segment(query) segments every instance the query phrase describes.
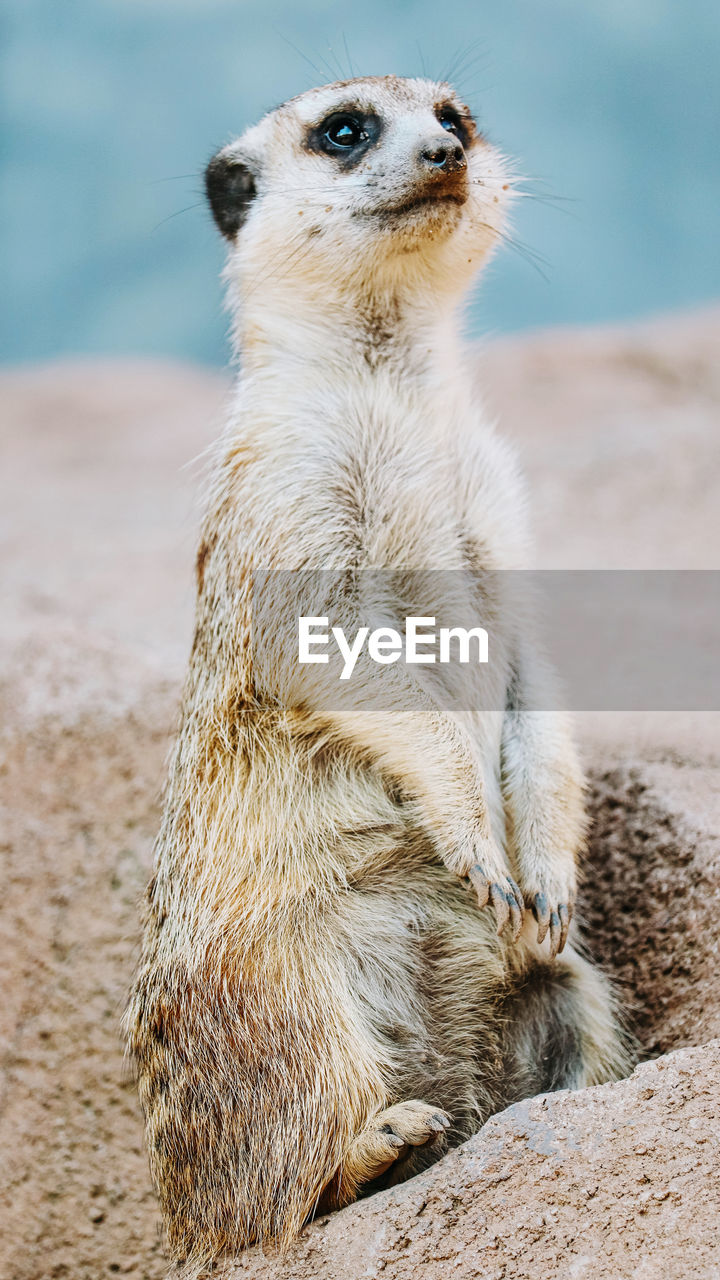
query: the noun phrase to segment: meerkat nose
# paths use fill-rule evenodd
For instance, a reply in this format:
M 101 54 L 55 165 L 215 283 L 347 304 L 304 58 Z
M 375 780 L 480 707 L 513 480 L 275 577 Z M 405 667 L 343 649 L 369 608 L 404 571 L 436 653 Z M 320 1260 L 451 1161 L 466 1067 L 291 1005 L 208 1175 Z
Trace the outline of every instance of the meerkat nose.
M 443 173 L 448 173 L 462 171 L 468 166 L 463 148 L 460 143 L 443 135 L 442 137 L 429 139 L 422 143 L 418 155 L 419 164 L 422 168 Z

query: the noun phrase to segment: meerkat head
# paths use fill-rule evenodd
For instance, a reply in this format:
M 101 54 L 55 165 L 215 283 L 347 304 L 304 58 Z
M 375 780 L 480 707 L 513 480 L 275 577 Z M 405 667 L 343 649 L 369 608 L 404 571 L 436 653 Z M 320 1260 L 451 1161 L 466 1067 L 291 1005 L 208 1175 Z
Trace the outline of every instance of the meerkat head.
M 211 159 L 206 171 L 206 190 L 215 221 L 230 245 L 227 279 L 238 289 L 238 304 L 252 290 L 266 297 L 280 286 L 290 286 L 298 299 L 304 285 L 314 287 L 315 297 L 331 299 L 340 292 L 394 289 L 413 283 L 451 294 L 460 294 L 488 255 L 501 233 L 510 188 L 503 156 L 481 135 L 470 112 L 447 84 L 428 80 L 379 77 L 338 82 L 306 93 L 277 108 Z

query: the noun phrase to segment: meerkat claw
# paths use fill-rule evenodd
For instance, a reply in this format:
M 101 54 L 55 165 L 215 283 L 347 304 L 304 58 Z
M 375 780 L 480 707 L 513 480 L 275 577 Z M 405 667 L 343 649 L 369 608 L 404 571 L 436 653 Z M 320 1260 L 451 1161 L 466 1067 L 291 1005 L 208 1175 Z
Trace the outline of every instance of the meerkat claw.
M 512 927 L 512 937 L 514 942 L 517 941 L 523 925 L 525 908 L 522 892 L 517 884 L 510 878 L 508 882 L 511 888 L 511 893 L 508 898 L 510 910 Z
M 531 909 L 534 917 L 538 924 L 537 943 L 542 943 L 546 935 L 550 921 L 550 909 L 545 894 L 540 891 L 534 895 L 531 905 Z
M 550 944 L 550 953 L 553 958 L 557 955 L 559 948 L 561 937 L 561 927 L 559 913 L 554 909 L 550 914 L 549 924 Z
M 497 925 L 497 935 L 501 936 L 510 918 L 510 910 L 508 897 L 498 883 L 493 882 L 490 886 L 490 896 L 495 914 Z
M 468 879 L 477 896 L 478 906 L 481 908 L 487 905 L 490 898 L 491 888 L 491 881 L 478 863 L 470 868 L 467 874 Z
M 568 935 L 570 923 L 572 916 L 571 908 L 567 905 L 563 903 L 558 906 L 558 914 L 560 922 L 560 936 L 558 948 L 558 955 L 562 952 L 566 943 Z

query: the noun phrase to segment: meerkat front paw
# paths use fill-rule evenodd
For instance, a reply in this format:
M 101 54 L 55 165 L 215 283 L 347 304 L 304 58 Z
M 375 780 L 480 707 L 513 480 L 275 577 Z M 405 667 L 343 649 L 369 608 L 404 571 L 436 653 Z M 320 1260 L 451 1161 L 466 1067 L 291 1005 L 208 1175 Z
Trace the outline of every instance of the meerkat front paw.
M 525 888 L 525 901 L 537 923 L 537 941 L 541 944 L 549 933 L 550 956 L 554 957 L 562 952 L 566 944 L 575 904 L 575 885 L 574 880 L 563 886 L 555 884 L 538 887 Z
M 517 941 L 523 925 L 525 904 L 521 890 L 512 878 L 506 874 L 492 873 L 480 864 L 475 864 L 468 870 L 467 877 L 476 892 L 479 908 L 491 903 L 495 914 L 498 937 L 502 934 L 509 922 L 513 941 Z
M 517 941 L 523 925 L 525 906 L 522 892 L 510 875 L 504 853 L 490 835 L 484 835 L 473 840 L 469 855 L 464 848 L 457 861 L 463 868 L 460 877 L 468 882 L 477 895 L 478 907 L 483 908 L 490 903 L 495 915 L 497 936 L 502 935 L 509 923 L 513 942 Z
M 513 942 L 517 941 L 523 925 L 525 904 L 522 892 L 510 875 L 508 863 L 503 850 L 482 823 L 480 830 L 463 831 L 459 838 L 447 840 L 445 847 L 451 851 L 444 859 L 446 866 L 475 891 L 479 908 L 491 905 L 495 915 L 497 936 L 502 935 L 509 923 Z

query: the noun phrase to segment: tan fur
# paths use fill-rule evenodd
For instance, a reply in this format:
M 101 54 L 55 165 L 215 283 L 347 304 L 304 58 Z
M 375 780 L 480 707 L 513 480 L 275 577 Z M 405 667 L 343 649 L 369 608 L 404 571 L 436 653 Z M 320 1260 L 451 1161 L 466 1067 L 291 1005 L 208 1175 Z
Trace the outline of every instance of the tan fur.
M 569 944 L 562 957 L 562 904 L 572 904 L 584 825 L 581 775 L 563 717 L 532 711 L 550 678 L 499 584 L 489 601 L 507 657 L 498 677 L 513 691 L 506 711 L 452 711 L 406 667 L 378 668 L 358 665 L 356 706 L 326 697 L 316 670 L 283 663 L 273 621 L 294 602 L 279 598 L 258 619 L 252 598 L 254 570 L 351 570 L 344 593 L 324 605 L 339 625 L 372 608 L 387 619 L 387 601 L 357 597 L 363 569 L 437 570 L 437 613 L 450 616 L 454 601 L 441 597 L 456 570 L 499 571 L 528 564 L 522 493 L 512 458 L 482 418 L 458 331 L 457 304 L 501 233 L 510 180 L 504 160 L 468 125 L 463 201 L 394 214 L 419 185 L 413 162 L 418 139 L 439 134 L 436 104 L 456 100 L 447 86 L 388 78 L 327 86 L 283 105 L 225 151 L 256 174 L 257 193 L 229 252 L 227 277 L 240 370 L 226 434 L 218 448 L 198 558 L 197 624 L 146 913 L 144 953 L 127 1016 L 128 1042 L 137 1067 L 150 1159 L 173 1258 L 201 1262 L 258 1241 L 289 1242 L 315 1210 L 347 1203 L 368 1187 L 408 1175 L 478 1128 L 491 1112 L 537 1089 L 597 1082 L 622 1073 L 626 1064 L 605 982 Z M 371 108 L 386 124 L 378 145 L 349 173 L 305 147 L 306 132 L 335 108 Z M 542 893 L 554 915 L 546 942 L 527 914 L 518 937 L 498 936 L 488 894 L 500 916 L 514 880 L 529 905 Z

